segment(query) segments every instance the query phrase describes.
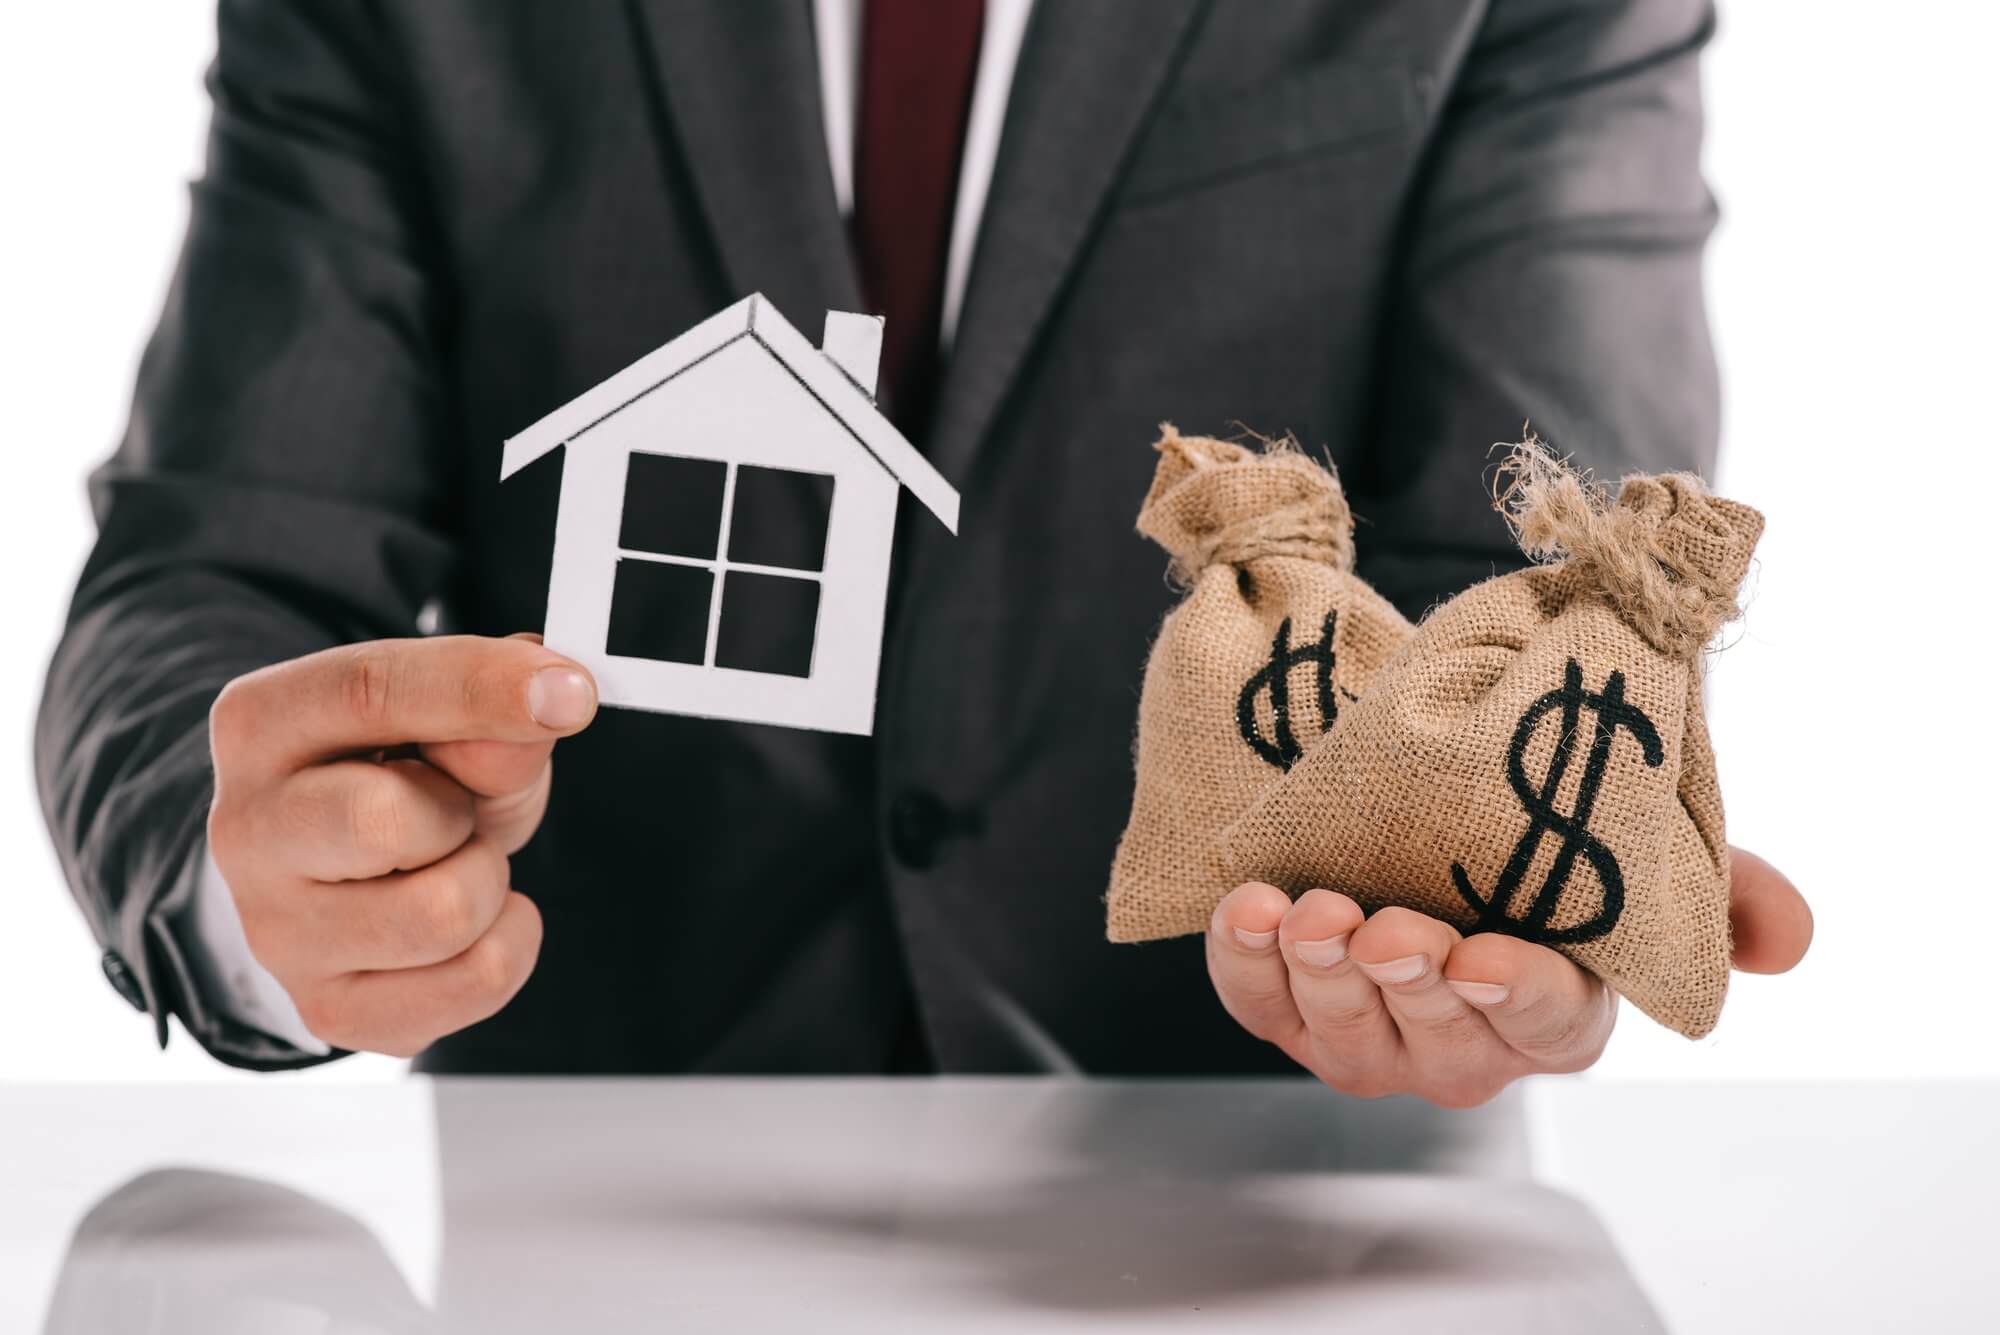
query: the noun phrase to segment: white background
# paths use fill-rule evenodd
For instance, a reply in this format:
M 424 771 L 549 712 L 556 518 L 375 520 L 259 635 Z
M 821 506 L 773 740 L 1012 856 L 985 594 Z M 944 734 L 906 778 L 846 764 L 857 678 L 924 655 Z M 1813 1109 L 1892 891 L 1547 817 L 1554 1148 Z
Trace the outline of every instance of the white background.
M 1727 398 L 1722 490 L 1765 509 L 1770 519 L 1748 615 L 1714 665 L 1714 723 L 1734 838 L 1786 867 L 1815 903 L 1820 936 L 1805 966 L 1783 979 L 1739 979 L 1718 1035 L 1693 1045 L 1629 1013 L 1594 1079 L 2000 1075 L 1983 947 L 2000 933 L 1991 837 L 1996 792 L 1992 551 L 2000 535 L 2000 494 L 1986 472 L 1999 457 L 2000 271 L 1993 58 L 2000 49 L 2000 10 L 1959 0 L 1917 0 L 1901 5 L 1734 0 L 1710 60 L 1710 174 L 1726 213 L 1708 270 Z M 108 988 L 49 851 L 30 777 L 28 736 L 42 672 L 91 531 L 81 477 L 120 434 L 140 346 L 154 319 L 186 215 L 185 182 L 198 171 L 207 108 L 198 82 L 212 43 L 212 18 L 202 0 L 12 6 L 0 34 L 0 121 L 10 186 L 0 221 L 0 359 L 10 464 L 0 490 L 0 558 L 12 652 L 0 660 L 0 844 L 12 873 L 0 915 L 0 1079 L 249 1079 L 212 1063 L 183 1035 L 161 1054 L 146 1023 Z M 354 1058 L 292 1080 L 388 1079 L 401 1064 Z

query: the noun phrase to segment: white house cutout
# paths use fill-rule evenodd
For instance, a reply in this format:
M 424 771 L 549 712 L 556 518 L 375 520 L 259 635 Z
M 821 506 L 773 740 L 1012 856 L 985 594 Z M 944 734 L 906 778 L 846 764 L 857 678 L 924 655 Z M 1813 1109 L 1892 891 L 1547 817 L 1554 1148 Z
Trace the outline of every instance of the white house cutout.
M 896 508 L 904 486 L 955 535 L 960 496 L 874 405 L 883 323 L 872 316 L 828 312 L 822 348 L 815 348 L 765 299 L 755 294 L 714 315 L 504 442 L 502 480 L 561 444 L 565 447 L 544 639 L 594 673 L 602 704 L 862 735 L 871 732 Z M 798 632 L 779 643 L 745 633 L 753 609 L 762 627 L 777 623 Z M 767 523 L 732 522 L 761 508 Z

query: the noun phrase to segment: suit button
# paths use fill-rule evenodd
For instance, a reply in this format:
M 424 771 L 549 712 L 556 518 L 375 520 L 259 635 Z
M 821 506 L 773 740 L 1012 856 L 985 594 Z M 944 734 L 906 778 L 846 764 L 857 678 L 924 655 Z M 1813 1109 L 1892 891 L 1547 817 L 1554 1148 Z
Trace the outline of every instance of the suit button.
M 950 811 L 934 794 L 920 790 L 906 790 L 893 801 L 889 810 L 888 831 L 890 849 L 895 859 L 910 869 L 922 870 L 935 864 L 943 839 L 950 833 L 953 824 Z
M 137 1010 L 144 1012 L 147 1008 L 143 994 L 136 978 L 123 958 L 116 951 L 106 950 L 102 956 L 101 967 L 107 979 L 118 993 Z

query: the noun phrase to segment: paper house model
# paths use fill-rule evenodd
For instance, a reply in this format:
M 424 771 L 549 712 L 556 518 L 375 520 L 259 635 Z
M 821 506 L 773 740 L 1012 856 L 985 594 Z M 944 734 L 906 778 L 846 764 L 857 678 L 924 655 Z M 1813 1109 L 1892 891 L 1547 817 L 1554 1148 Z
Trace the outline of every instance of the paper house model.
M 878 410 L 873 400 L 883 323 L 871 316 L 829 311 L 822 346 L 817 349 L 760 296 L 752 295 L 697 325 L 505 442 L 502 480 L 562 444 L 564 459 L 544 641 L 591 670 L 606 705 L 857 734 L 871 731 L 896 509 L 904 486 L 955 535 L 959 495 Z

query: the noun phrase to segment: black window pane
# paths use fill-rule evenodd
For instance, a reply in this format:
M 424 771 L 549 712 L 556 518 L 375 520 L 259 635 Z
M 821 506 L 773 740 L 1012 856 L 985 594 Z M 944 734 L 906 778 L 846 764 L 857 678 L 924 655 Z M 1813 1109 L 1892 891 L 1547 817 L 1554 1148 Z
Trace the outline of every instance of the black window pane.
M 617 562 L 606 646 L 607 654 L 701 665 L 704 661 L 714 574 L 710 569 L 634 559 L 622 559 Z
M 771 575 L 732 569 L 725 573 L 716 651 L 716 666 L 766 673 L 810 677 L 820 586 L 816 580 Z
M 820 571 L 823 567 L 828 523 L 835 481 L 831 475 L 747 465 L 738 466 L 728 552 L 729 560 L 799 570 Z
M 718 546 L 726 465 L 721 461 L 634 452 L 629 456 L 624 506 L 618 545 L 627 549 L 714 560 Z

